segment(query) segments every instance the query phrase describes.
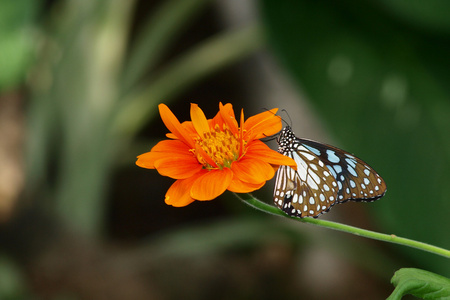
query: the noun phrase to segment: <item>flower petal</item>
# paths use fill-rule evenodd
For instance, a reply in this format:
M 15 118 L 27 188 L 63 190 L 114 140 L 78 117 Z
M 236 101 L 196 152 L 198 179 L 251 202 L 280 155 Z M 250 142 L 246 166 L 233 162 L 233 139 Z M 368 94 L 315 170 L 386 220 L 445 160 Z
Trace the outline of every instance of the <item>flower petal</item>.
M 192 123 L 192 121 L 185 121 L 181 123 L 181 126 L 185 128 L 190 135 L 193 136 L 197 135 L 197 133 Z M 168 133 L 165 135 L 169 138 L 173 139 L 177 139 L 179 138 L 172 133 Z
M 198 178 L 196 177 L 192 177 L 185 179 L 180 179 L 174 182 L 167 192 L 165 198 L 165 203 L 177 207 L 182 207 L 192 203 L 195 199 L 190 196 L 190 190 L 194 181 Z
M 165 157 L 155 161 L 154 165 L 157 170 L 161 175 L 169 177 L 176 179 L 183 179 L 191 177 L 197 173 L 202 169 L 202 165 L 198 162 L 196 158 L 192 156 L 187 159 L 187 157 L 181 157 L 173 156 L 167 157 L 167 154 Z
M 232 162 L 231 168 L 235 176 L 237 176 L 239 180 L 246 182 L 255 184 L 259 184 L 266 181 L 270 179 L 274 176 L 275 172 L 272 166 L 266 162 L 259 159 L 253 158 L 249 158 L 245 157 L 238 161 Z
M 275 165 L 286 165 L 291 167 L 297 170 L 297 165 L 293 159 L 278 152 L 269 148 L 266 144 L 259 140 L 253 140 L 247 147 L 247 151 L 245 156 L 248 158 L 256 158 L 264 161 L 270 164 Z
M 179 140 L 165 140 L 158 142 L 151 150 L 151 152 L 162 152 L 166 154 L 166 156 L 173 154 L 179 154 L 192 155 L 192 153 L 188 150 L 190 149 L 188 145 L 187 145 L 183 142 Z
M 209 124 L 206 117 L 203 112 L 198 106 L 197 104 L 191 103 L 191 108 L 190 113 L 192 122 L 195 129 L 198 135 L 203 138 L 205 132 L 210 132 L 210 129 Z
M 136 165 L 143 168 L 151 169 L 155 169 L 154 165 L 155 161 L 166 157 L 166 154 L 159 152 L 157 153 L 153 152 L 149 152 L 142 154 L 137 157 Z
M 232 180 L 233 176 L 233 172 L 229 168 L 225 168 L 221 170 L 212 170 L 207 172 L 196 180 L 192 186 L 190 193 L 191 197 L 197 200 L 211 200 L 217 197 L 223 193 L 227 188 Z
M 271 110 L 258 114 L 247 119 L 244 125 L 244 129 L 246 133 L 243 138 L 248 141 L 255 139 L 259 139 L 273 135 L 280 131 L 282 127 L 281 117 L 277 116 L 276 113 L 279 110 L 276 108 Z
M 231 104 L 229 103 L 223 105 L 220 102 L 219 107 L 220 111 L 219 111 L 224 123 L 225 123 L 232 133 L 237 135 L 239 132 L 238 124 L 235 118 L 235 115 Z
M 192 148 L 193 148 L 194 144 L 194 140 L 193 139 L 189 133 L 180 123 L 176 117 L 165 104 L 159 104 L 159 110 L 162 120 L 167 128 L 179 139 L 184 142 Z
M 219 129 L 223 129 L 223 126 L 224 122 L 221 116 L 220 110 L 214 117 L 213 119 L 209 120 L 210 124 L 210 128 L 215 129 L 217 125 Z
M 265 181 L 261 183 L 257 184 L 250 183 L 244 182 L 240 180 L 235 176 L 227 189 L 232 192 L 241 193 L 248 193 L 256 190 L 261 188 L 266 183 Z
M 138 160 L 136 162 L 137 165 L 144 168 L 154 169 L 155 167 L 154 165 L 157 160 L 168 157 L 173 156 L 182 156 L 182 157 L 186 156 L 186 160 L 193 156 L 189 151 L 189 147 L 184 143 L 178 140 L 163 140 L 153 147 L 150 152 L 145 153 L 138 156 Z
M 244 113 L 242 108 L 240 118 L 239 138 L 240 145 L 239 152 L 239 157 L 241 157 L 243 153 L 244 150 L 245 152 L 245 145 L 243 137 L 244 137 Z

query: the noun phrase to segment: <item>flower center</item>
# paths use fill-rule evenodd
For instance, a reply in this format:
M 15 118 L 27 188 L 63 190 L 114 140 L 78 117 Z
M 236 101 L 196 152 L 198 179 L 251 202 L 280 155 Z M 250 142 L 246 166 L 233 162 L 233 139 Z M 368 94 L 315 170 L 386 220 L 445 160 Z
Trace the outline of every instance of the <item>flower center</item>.
M 232 133 L 228 128 L 220 129 L 217 124 L 216 127 L 209 132 L 205 133 L 203 138 L 200 137 L 195 140 L 196 144 L 196 149 L 194 151 L 199 162 L 204 165 L 204 168 L 209 169 L 216 169 L 217 167 L 220 169 L 231 167 L 232 162 L 238 160 L 240 156 L 240 150 L 241 146 L 239 138 Z

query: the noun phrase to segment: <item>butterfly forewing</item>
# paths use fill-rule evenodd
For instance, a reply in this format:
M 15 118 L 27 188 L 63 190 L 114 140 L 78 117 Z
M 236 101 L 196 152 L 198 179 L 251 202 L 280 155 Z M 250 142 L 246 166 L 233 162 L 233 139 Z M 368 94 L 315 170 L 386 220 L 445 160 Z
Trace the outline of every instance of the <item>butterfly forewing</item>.
M 315 217 L 329 210 L 334 204 L 349 201 L 373 201 L 382 197 L 387 189 L 383 180 L 373 169 L 360 159 L 338 148 L 309 140 L 297 138 L 289 127 L 285 127 L 278 138 L 279 152 L 294 159 L 297 165 L 297 171 L 287 166 L 281 166 L 277 173 L 274 194 L 274 201 L 277 206 L 289 215 L 300 217 Z
M 297 139 L 302 145 L 317 155 L 324 163 L 337 181 L 339 190 L 338 195 L 338 202 L 344 202 L 349 200 L 358 201 L 373 201 L 378 199 L 383 196 L 386 190 L 386 186 L 383 180 L 370 166 L 360 159 L 345 151 L 332 146 L 304 139 Z

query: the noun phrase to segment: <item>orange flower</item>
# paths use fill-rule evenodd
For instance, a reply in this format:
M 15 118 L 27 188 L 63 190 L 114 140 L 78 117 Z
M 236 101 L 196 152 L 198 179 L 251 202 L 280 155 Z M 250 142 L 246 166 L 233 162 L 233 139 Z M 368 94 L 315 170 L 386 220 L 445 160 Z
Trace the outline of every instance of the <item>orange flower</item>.
M 151 151 L 138 156 L 137 165 L 144 168 L 155 169 L 162 175 L 177 179 L 167 192 L 165 198 L 166 204 L 178 207 L 186 206 L 196 200 L 211 200 L 219 196 L 226 190 L 241 193 L 251 192 L 260 188 L 275 175 L 275 169 L 280 165 L 296 166 L 295 161 L 271 149 L 259 139 L 276 134 L 282 127 L 281 118 L 275 115 L 278 109 L 273 109 L 251 117 L 244 122 L 243 110 L 241 111 L 239 127 L 231 104 L 222 105 L 220 102 L 218 114 L 212 119 L 207 119 L 197 104 L 191 104 L 191 120 L 181 123 L 164 103 L 159 105 L 159 111 L 164 124 L 172 132 L 166 135 L 171 140 L 163 140 L 153 147 Z

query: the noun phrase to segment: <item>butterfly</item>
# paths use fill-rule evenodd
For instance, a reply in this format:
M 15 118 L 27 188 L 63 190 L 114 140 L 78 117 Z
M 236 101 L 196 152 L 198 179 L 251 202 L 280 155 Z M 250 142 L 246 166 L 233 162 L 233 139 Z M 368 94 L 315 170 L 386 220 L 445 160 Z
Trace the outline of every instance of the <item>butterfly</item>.
M 295 160 L 297 166 L 297 170 L 285 165 L 280 166 L 277 172 L 273 197 L 275 205 L 290 216 L 301 217 L 312 217 L 316 218 L 330 209 L 333 205 L 351 200 L 369 202 L 374 201 L 385 195 L 386 185 L 384 181 L 370 166 L 360 159 L 345 151 L 335 147 L 310 140 L 297 138 L 289 125 L 278 134 L 277 141 L 279 146 L 278 152 Z

